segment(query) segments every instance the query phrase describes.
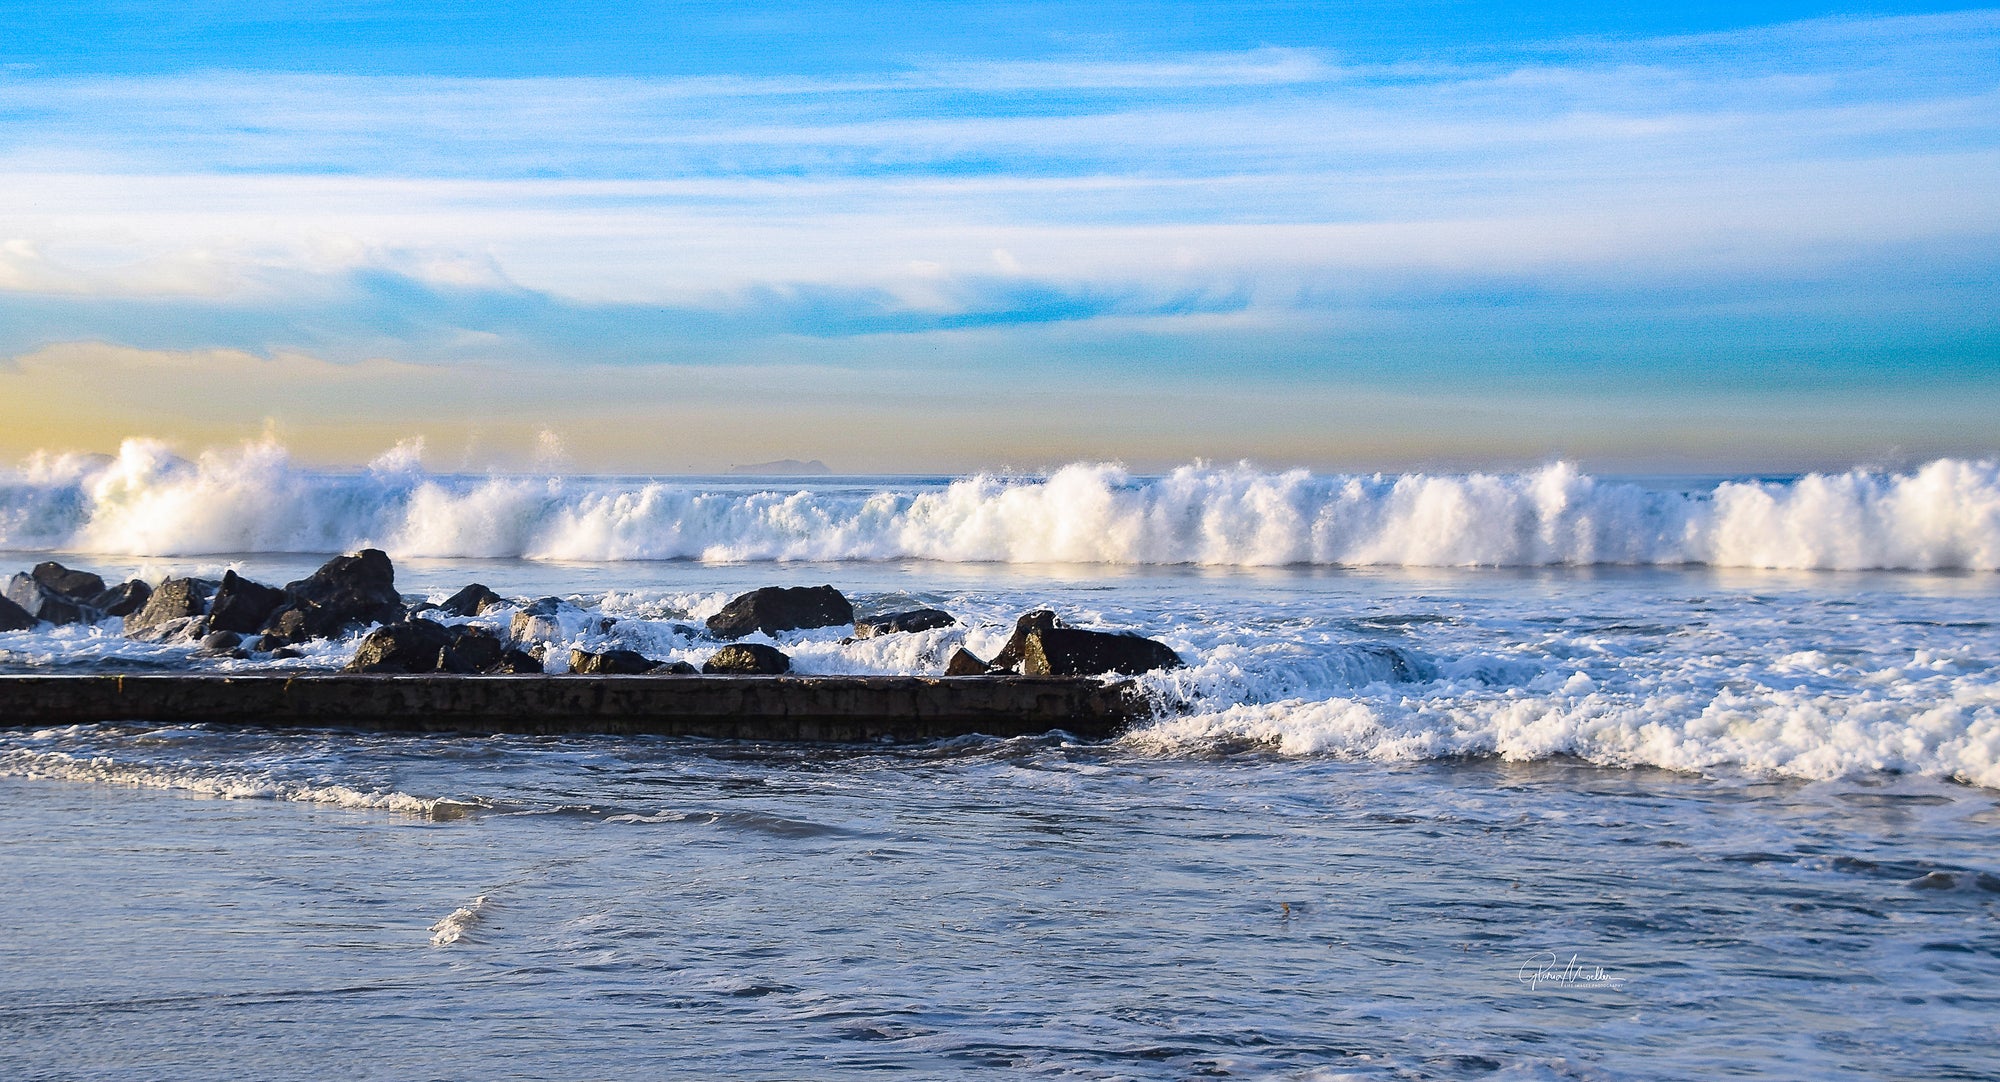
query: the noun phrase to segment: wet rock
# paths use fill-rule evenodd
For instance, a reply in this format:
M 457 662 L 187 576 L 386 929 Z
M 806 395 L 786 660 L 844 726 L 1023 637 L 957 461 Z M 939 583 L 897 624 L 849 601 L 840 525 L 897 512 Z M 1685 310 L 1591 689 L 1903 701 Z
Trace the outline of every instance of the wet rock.
M 702 671 L 687 661 L 674 661 L 660 664 L 648 671 L 648 675 L 697 675 Z
M 1028 635 L 1043 630 L 1053 629 L 1059 625 L 1055 613 L 1049 610 L 1033 610 L 1018 618 L 1014 631 L 1000 653 L 995 656 L 990 664 L 992 670 L 1019 672 L 1022 660 L 1022 651 Z
M 152 590 L 145 604 L 140 609 L 124 617 L 123 628 L 127 637 L 141 638 L 143 633 L 153 631 L 169 624 L 203 615 L 208 600 L 219 584 L 209 580 L 189 578 L 167 579 L 156 589 Z M 147 641 L 160 641 L 154 637 Z
M 945 672 L 946 676 L 962 676 L 985 675 L 990 671 L 989 665 L 963 648 L 959 648 L 952 654 L 947 663 Z
M 235 631 L 221 630 L 211 632 L 201 638 L 194 656 L 207 657 L 247 657 L 249 652 L 241 649 L 243 636 Z
M 572 650 L 570 656 L 570 669 L 572 673 L 603 675 L 636 675 L 650 672 L 663 663 L 629 650 L 616 649 L 597 653 L 580 650 Z
M 208 613 L 210 627 L 214 630 L 253 633 L 265 627 L 271 615 L 287 598 L 283 590 L 243 578 L 231 570 L 226 572 L 213 597 Z
M 920 632 L 954 625 L 958 622 L 947 612 L 933 608 L 924 608 L 855 620 L 854 639 L 863 640 L 887 634 Z
M 136 642 L 149 643 L 161 643 L 198 641 L 207 635 L 209 631 L 205 617 L 179 617 L 178 618 L 125 633 L 126 637 Z
M 8 580 L 4 590 L 4 597 L 36 620 L 56 624 L 70 624 L 94 621 L 95 611 L 87 608 L 83 603 L 54 591 L 31 574 L 17 573 Z
M 430 620 L 416 619 L 385 624 L 371 632 L 359 646 L 355 656 L 343 671 L 352 673 L 422 673 L 439 671 L 441 661 L 454 642 L 451 629 Z
M 492 671 L 499 673 L 524 674 L 540 674 L 545 671 L 542 659 L 531 652 L 511 648 L 505 650 L 499 663 Z
M 553 615 L 532 613 L 525 610 L 515 613 L 510 626 L 510 638 L 517 644 L 545 643 L 561 640 L 564 634 L 559 622 Z
M 718 638 L 733 639 L 760 631 L 768 635 L 787 630 L 837 626 L 851 623 L 854 618 L 852 606 L 840 592 L 829 585 L 817 587 L 766 587 L 737 597 L 706 622 L 709 632 Z
M 1081 676 L 1113 672 L 1130 675 L 1181 667 L 1185 662 L 1170 648 L 1160 642 L 1135 635 L 1099 632 L 1065 627 L 1048 610 L 1037 610 L 1021 617 L 1007 646 L 993 662 L 993 667 L 1033 676 Z
M 24 630 L 34 627 L 37 622 L 31 614 L 4 596 L 0 596 L 0 631 Z
M 271 660 L 283 660 L 296 659 L 303 656 L 302 652 L 295 648 L 286 646 L 272 650 L 269 655 Z
M 376 628 L 364 639 L 346 672 L 452 673 L 465 675 L 485 673 L 539 673 L 544 670 L 540 660 L 523 651 L 511 649 L 492 629 L 476 625 L 447 626 L 430 620 L 415 618 Z
M 496 633 L 487 628 L 474 625 L 463 625 L 449 628 L 452 640 L 439 661 L 439 670 L 450 672 L 489 672 L 499 669 L 508 652 L 507 646 Z
M 105 591 L 105 582 L 97 575 L 87 571 L 69 569 L 53 560 L 36 565 L 30 572 L 31 577 L 49 591 L 73 600 L 87 602 L 89 598 Z
M 536 600 L 523 607 L 520 611 L 528 615 L 541 616 L 555 615 L 566 603 L 563 599 L 551 596 L 547 596 Z
M 305 579 L 290 583 L 284 588 L 285 600 L 264 625 L 263 632 L 296 643 L 306 639 L 336 637 L 349 629 L 370 624 L 393 624 L 404 620 L 405 609 L 394 584 L 393 564 L 384 552 L 368 548 L 356 554 L 336 557 Z
M 451 615 L 470 617 L 479 615 L 487 609 L 507 603 L 504 599 L 482 584 L 475 583 L 465 587 L 437 606 L 438 610 Z
M 775 648 L 760 644 L 733 644 L 724 647 L 711 656 L 701 669 L 703 674 L 729 674 L 774 675 L 789 672 L 791 665 L 789 657 Z
M 136 612 L 146 604 L 152 592 L 150 585 L 141 580 L 131 580 L 119 586 L 106 589 L 89 599 L 90 606 L 102 612 L 108 617 L 124 617 Z

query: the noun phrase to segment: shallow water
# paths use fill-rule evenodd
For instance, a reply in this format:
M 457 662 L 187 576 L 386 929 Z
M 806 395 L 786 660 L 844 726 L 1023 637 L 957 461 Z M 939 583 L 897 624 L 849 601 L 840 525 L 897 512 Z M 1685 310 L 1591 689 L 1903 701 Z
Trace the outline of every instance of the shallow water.
M 94 755 L 122 763 L 205 763 L 463 801 L 415 814 L 314 802 L 203 799 L 110 783 L 0 778 L 12 903 L 0 917 L 0 1039 L 17 1077 L 317 1077 L 333 1061 L 371 1077 L 946 1077 L 1001 1067 L 1045 1078 L 1149 1078 L 1199 1075 L 1382 1078 L 1991 1077 L 1991 1024 L 2000 1008 L 2000 798 L 1984 790 L 1910 777 L 1795 783 L 1498 760 L 1388 764 L 1254 754 L 1196 758 L 1026 740 L 851 753 L 627 739 L 419 738 L 130 728 L 71 734 Z

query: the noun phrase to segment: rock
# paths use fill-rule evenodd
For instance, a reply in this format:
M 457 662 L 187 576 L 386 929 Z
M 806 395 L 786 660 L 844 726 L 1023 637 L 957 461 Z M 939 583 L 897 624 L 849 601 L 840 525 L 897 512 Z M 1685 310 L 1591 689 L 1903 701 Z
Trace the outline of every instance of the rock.
M 37 622 L 34 617 L 21 607 L 3 596 L 0 596 L 0 631 L 24 630 L 34 627 Z
M 592 653 L 580 650 L 572 650 L 570 656 L 570 669 L 572 673 L 604 675 L 635 675 L 649 672 L 663 663 L 645 657 L 635 651 L 615 649 L 599 653 Z
M 207 621 L 202 617 L 180 617 L 166 622 L 126 632 L 126 637 L 136 642 L 157 643 L 197 641 L 208 634 Z
M 648 671 L 648 675 L 697 675 L 702 671 L 690 663 L 683 661 L 674 661 L 657 665 Z
M 99 575 L 85 571 L 68 569 L 59 563 L 48 561 L 35 566 L 30 573 L 31 577 L 49 591 L 70 599 L 86 602 L 92 597 L 105 591 L 105 584 Z
M 737 597 L 706 622 L 709 632 L 721 639 L 736 639 L 760 630 L 768 635 L 786 630 L 836 626 L 852 623 L 854 616 L 852 606 L 838 590 L 827 585 L 818 587 L 766 587 Z
M 1172 649 L 1157 641 L 1134 635 L 1099 632 L 1063 627 L 1050 611 L 1040 610 L 1023 615 L 1004 651 L 993 661 L 993 667 L 1033 676 L 1079 676 L 1115 672 L 1125 675 L 1137 675 L 1151 671 L 1181 667 L 1185 663 Z
M 144 606 L 124 618 L 123 627 L 126 637 L 141 638 L 139 633 L 159 628 L 177 621 L 202 616 L 207 601 L 219 584 L 209 580 L 187 578 L 167 579 L 158 588 L 151 591 Z
M 775 675 L 789 672 L 791 665 L 789 657 L 775 648 L 760 644 L 733 644 L 724 647 L 711 656 L 701 669 L 703 674 L 730 674 Z
M 141 580 L 131 580 L 117 587 L 108 588 L 89 599 L 90 606 L 102 612 L 108 617 L 124 617 L 136 612 L 146 604 L 152 592 L 150 585 Z
M 41 581 L 29 574 L 17 573 L 8 580 L 4 592 L 5 597 L 36 620 L 56 624 L 70 624 L 93 621 L 95 613 L 76 600 L 51 590 Z
M 539 660 L 522 651 L 509 649 L 492 629 L 476 625 L 447 626 L 433 621 L 415 618 L 375 628 L 363 641 L 345 672 L 432 673 L 474 674 L 499 672 L 538 673 L 544 671 Z
M 432 621 L 418 619 L 384 624 L 371 632 L 358 647 L 355 657 L 342 671 L 353 673 L 422 673 L 439 671 L 441 659 L 454 643 L 451 629 Z
M 945 676 L 963 676 L 986 675 L 990 670 L 989 665 L 963 648 L 959 648 L 952 654 L 947 663 Z
M 561 640 L 565 636 L 559 622 L 553 615 L 539 614 L 525 610 L 515 613 L 510 626 L 510 638 L 517 644 L 543 643 Z
M 474 625 L 463 625 L 448 628 L 452 640 L 439 662 L 439 670 L 453 672 L 489 672 L 499 669 L 508 651 L 505 643 L 490 629 Z
M 465 587 L 437 606 L 438 610 L 454 616 L 473 617 L 492 607 L 506 604 L 505 600 L 482 584 L 475 583 Z
M 394 584 L 393 566 L 388 556 L 378 549 L 366 549 L 357 554 L 338 557 L 328 562 L 308 578 L 290 583 L 284 588 L 285 600 L 263 626 L 264 633 L 296 643 L 306 639 L 335 637 L 354 627 L 377 623 L 387 625 L 405 620 L 405 608 Z
M 205 657 L 246 656 L 248 652 L 240 649 L 244 638 L 235 631 L 221 630 L 212 632 L 202 637 L 195 655 Z
M 215 592 L 208 613 L 209 623 L 212 630 L 245 633 L 257 632 L 265 626 L 271 615 L 286 598 L 285 591 L 243 578 L 230 569 Z
M 1027 636 L 1036 631 L 1056 628 L 1058 622 L 1054 612 L 1049 610 L 1034 610 L 1018 618 L 1015 629 L 1008 642 L 990 664 L 991 669 L 1001 671 L 1019 671 L 1022 658 L 1022 650 Z
M 519 674 L 540 674 L 545 671 L 542 660 L 530 652 L 509 648 L 503 654 L 500 662 L 495 668 L 493 672 Z
M 283 660 L 296 659 L 303 656 L 302 652 L 292 647 L 281 647 L 270 651 L 270 660 Z
M 958 622 L 947 612 L 933 608 L 924 608 L 856 620 L 854 638 L 858 640 L 871 638 L 886 634 L 920 632 L 954 625 Z
M 535 600 L 522 608 L 520 612 L 536 616 L 547 616 L 556 614 L 566 603 L 560 598 L 549 596 Z

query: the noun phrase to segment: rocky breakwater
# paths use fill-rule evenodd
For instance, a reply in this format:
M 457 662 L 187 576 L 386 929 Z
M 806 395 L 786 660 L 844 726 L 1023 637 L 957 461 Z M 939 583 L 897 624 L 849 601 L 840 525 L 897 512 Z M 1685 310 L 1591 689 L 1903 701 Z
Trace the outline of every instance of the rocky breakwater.
M 1005 648 L 989 663 L 959 649 L 948 675 L 800 675 L 781 644 L 814 642 L 824 670 L 825 629 L 846 629 L 841 645 L 896 635 L 934 635 L 925 652 L 963 638 L 951 613 L 928 608 L 856 617 L 853 604 L 834 587 L 769 587 L 738 596 L 702 624 L 615 618 L 561 598 L 510 599 L 476 583 L 439 602 L 409 606 L 395 588 L 393 564 L 377 549 L 331 559 L 311 575 L 278 588 L 227 571 L 219 580 L 187 577 L 109 587 L 95 575 L 50 562 L 12 578 L 0 607 L 0 631 L 79 621 L 155 644 L 186 644 L 192 657 L 251 662 L 217 673 L 98 675 L 30 674 L 0 677 L 0 717 L 17 723 L 133 719 L 532 731 L 646 732 L 780 740 L 930 739 L 976 732 L 1011 734 L 1064 728 L 1081 735 L 1106 736 L 1149 708 L 1128 683 L 1101 679 L 1181 664 L 1173 650 L 1150 639 L 1067 627 L 1045 610 L 1022 616 Z M 326 665 L 329 643 L 354 638 L 355 649 L 341 674 L 300 672 Z M 521 682 L 460 679 L 481 674 L 546 675 L 551 671 L 571 676 Z M 682 656 L 661 659 L 630 647 L 650 644 Z M 260 672 L 257 662 L 302 658 L 274 672 Z

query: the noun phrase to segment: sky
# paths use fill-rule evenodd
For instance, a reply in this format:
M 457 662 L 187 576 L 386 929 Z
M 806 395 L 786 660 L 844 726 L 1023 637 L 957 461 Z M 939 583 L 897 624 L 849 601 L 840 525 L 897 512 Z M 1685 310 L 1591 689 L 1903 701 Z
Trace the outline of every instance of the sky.
M 856 472 L 952 472 L 1114 459 L 1144 470 L 1200 459 L 1344 469 L 1507 467 L 1566 457 L 1606 471 L 1763 470 L 1889 464 L 2000 451 L 2000 10 L 1890 4 L 1223 3 L 764 4 L 244 2 L 0 3 L 0 460 L 44 450 L 113 450 L 124 436 L 162 437 L 190 450 L 273 434 L 310 461 L 357 464 L 412 438 L 438 469 L 519 465 L 557 445 L 576 469 L 687 472 L 793 457 Z

